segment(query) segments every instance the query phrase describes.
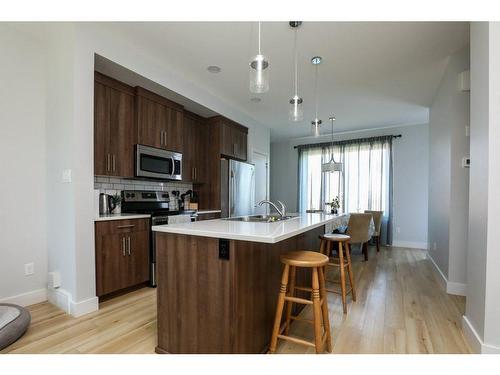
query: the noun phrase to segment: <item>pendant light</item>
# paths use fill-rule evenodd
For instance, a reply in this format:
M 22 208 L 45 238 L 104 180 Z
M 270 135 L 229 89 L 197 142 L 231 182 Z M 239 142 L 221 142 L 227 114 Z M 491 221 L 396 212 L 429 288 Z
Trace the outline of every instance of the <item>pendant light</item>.
M 328 118 L 331 122 L 332 147 L 330 161 L 326 163 L 323 163 L 321 168 L 323 173 L 324 172 L 341 172 L 343 169 L 343 164 L 339 162 L 336 162 L 334 158 L 334 153 L 333 151 L 334 143 L 333 122 L 335 121 L 335 117 L 333 115 Z
M 259 20 L 258 25 L 258 53 L 252 60 L 249 65 L 250 67 L 250 80 L 249 87 L 251 92 L 256 94 L 268 92 L 269 88 L 269 62 L 267 58 L 261 53 L 261 23 Z
M 315 84 L 314 88 L 315 92 L 315 117 L 313 121 L 311 122 L 313 135 L 317 138 L 320 134 L 320 126 L 322 123 L 322 119 L 321 121 L 318 117 L 318 105 L 317 88 L 318 65 L 322 62 L 322 58 L 320 56 L 316 56 L 311 59 L 311 63 L 315 66 Z
M 303 23 L 299 21 L 292 21 L 288 23 L 294 30 L 294 90 L 295 88 L 294 95 L 289 102 L 291 106 L 289 113 L 289 119 L 294 122 L 303 121 L 303 99 L 298 96 L 298 67 L 297 36 L 297 31 L 298 27 Z

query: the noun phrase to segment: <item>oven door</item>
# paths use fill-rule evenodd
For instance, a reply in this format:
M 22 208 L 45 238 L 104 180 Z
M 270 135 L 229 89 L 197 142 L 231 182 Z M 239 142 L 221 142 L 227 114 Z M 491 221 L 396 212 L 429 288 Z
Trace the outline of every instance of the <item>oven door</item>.
M 136 166 L 135 171 L 137 177 L 145 177 L 149 178 L 181 180 L 182 176 L 182 154 L 174 152 L 156 148 L 143 145 L 136 145 Z

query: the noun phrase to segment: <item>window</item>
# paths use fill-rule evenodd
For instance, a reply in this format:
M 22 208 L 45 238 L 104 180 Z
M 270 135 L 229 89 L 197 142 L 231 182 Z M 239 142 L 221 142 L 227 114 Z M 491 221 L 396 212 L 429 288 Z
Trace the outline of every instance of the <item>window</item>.
M 392 190 L 392 136 L 387 136 L 334 143 L 333 150 L 335 160 L 343 163 L 343 172 L 321 173 L 321 164 L 330 161 L 332 146 L 327 144 L 299 146 L 299 207 L 301 212 L 312 209 L 321 210 L 325 209 L 325 203 L 329 202 L 338 196 L 341 203 L 340 212 L 362 212 L 366 210 L 378 210 L 384 212 L 385 228 L 390 218 Z

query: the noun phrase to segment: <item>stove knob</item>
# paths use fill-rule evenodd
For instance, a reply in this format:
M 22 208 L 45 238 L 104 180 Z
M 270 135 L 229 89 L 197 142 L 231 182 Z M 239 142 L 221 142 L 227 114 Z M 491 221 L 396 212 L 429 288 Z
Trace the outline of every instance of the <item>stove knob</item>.
M 131 196 L 133 198 L 135 198 L 135 193 L 132 193 Z

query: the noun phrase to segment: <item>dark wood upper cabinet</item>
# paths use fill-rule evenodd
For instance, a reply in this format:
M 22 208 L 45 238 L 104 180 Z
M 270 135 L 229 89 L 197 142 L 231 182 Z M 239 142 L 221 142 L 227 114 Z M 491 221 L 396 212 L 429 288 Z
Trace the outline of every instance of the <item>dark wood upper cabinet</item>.
M 184 131 L 183 170 L 183 181 L 195 183 L 203 183 L 207 182 L 207 146 L 209 141 L 208 138 L 208 127 L 205 119 L 195 114 L 185 110 L 183 123 L 184 127 Z
M 173 151 L 183 152 L 183 107 L 167 99 L 140 87 L 136 87 L 136 121 L 138 133 L 138 143 L 141 144 Z
M 94 174 L 125 177 L 134 177 L 134 146 L 136 142 L 136 130 L 134 118 L 135 104 L 135 97 L 133 88 L 106 76 L 96 72 L 94 84 Z
M 235 122 L 221 116 L 217 116 L 214 121 L 217 124 L 221 139 L 220 146 L 220 151 L 221 155 L 240 160 L 245 161 L 247 160 L 247 142 L 248 128 L 238 124 Z

